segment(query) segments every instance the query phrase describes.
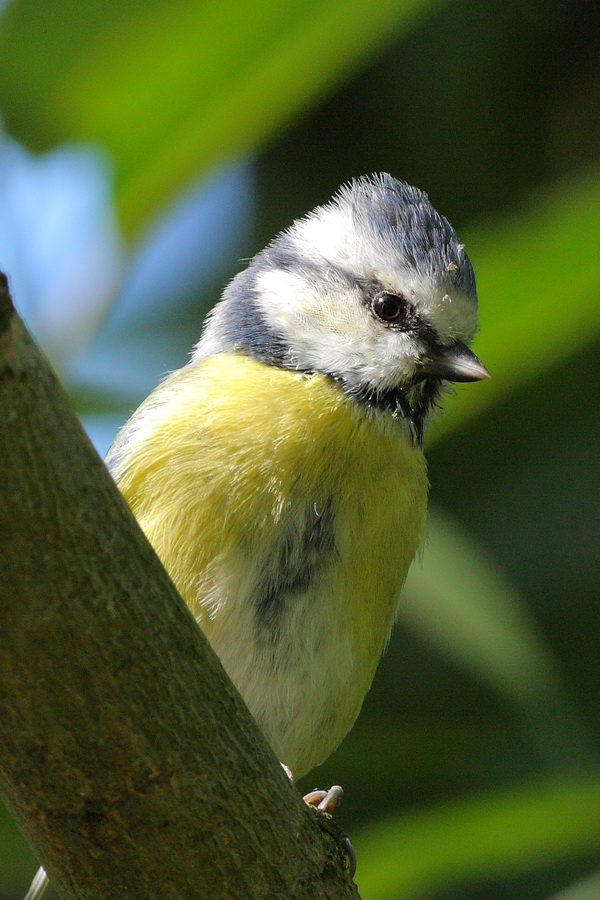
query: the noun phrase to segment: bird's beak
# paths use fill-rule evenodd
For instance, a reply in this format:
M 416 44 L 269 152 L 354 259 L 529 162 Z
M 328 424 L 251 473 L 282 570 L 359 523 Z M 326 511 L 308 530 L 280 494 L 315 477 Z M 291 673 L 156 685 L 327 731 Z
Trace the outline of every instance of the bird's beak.
M 453 345 L 431 356 L 422 363 L 422 370 L 424 374 L 453 382 L 472 382 L 482 380 L 489 377 L 489 372 L 475 354 L 463 342 L 457 342 Z

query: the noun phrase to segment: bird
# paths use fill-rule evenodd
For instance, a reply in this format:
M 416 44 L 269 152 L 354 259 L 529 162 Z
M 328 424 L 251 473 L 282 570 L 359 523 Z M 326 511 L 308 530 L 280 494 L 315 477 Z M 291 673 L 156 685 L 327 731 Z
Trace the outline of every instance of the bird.
M 476 382 L 489 374 L 468 346 L 477 330 L 477 293 L 473 267 L 451 224 L 434 209 L 425 193 L 385 173 L 359 177 L 343 185 L 332 198 L 283 230 L 233 278 L 208 316 L 188 362 L 160 383 L 119 431 L 106 459 L 110 472 L 164 566 L 279 759 L 296 780 L 327 758 L 354 724 L 390 635 L 403 584 L 424 536 L 428 489 L 423 433 L 452 382 Z

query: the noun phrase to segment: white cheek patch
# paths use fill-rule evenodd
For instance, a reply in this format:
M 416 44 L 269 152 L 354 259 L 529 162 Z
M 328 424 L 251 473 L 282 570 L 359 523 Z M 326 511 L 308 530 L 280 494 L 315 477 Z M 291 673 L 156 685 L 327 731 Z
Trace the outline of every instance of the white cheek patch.
M 321 333 L 324 337 L 335 335 L 357 341 L 364 338 L 368 323 L 368 319 L 359 288 L 341 293 L 339 289 L 329 291 L 325 275 L 325 283 L 318 288 L 307 283 L 303 278 L 281 270 L 274 269 L 261 272 L 256 279 L 258 300 L 270 326 L 282 333 L 289 339 L 304 343 L 316 339 Z
M 368 317 L 363 307 L 359 289 L 336 293 L 327 291 L 327 284 L 323 285 L 321 292 L 307 283 L 303 278 L 281 270 L 274 269 L 259 273 L 256 282 L 258 299 L 270 327 L 283 338 L 290 349 L 291 358 L 301 367 L 330 369 L 332 357 L 340 358 L 352 350 L 352 355 L 369 352 Z
M 361 342 L 367 347 L 374 336 L 370 334 L 370 317 L 359 288 L 349 289 L 343 293 L 338 289 L 328 292 L 326 284 L 323 293 L 319 294 L 314 293 L 307 295 L 301 310 L 303 321 L 308 324 L 312 323 L 325 333 L 336 334 L 348 341 Z
M 269 325 L 281 335 L 289 349 L 289 361 L 299 369 L 322 371 L 341 377 L 358 388 L 367 386 L 382 389 L 397 385 L 399 381 L 410 377 L 414 372 L 417 350 L 407 335 L 384 327 L 371 314 L 365 304 L 359 288 L 345 291 L 318 292 L 301 278 L 280 270 L 269 270 L 257 276 L 258 298 Z

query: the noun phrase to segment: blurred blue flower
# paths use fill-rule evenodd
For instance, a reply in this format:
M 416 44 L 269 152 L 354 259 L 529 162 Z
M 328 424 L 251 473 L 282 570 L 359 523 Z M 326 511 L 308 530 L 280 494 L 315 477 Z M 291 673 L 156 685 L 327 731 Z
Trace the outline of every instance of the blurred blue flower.
M 224 282 L 235 270 L 239 257 L 247 253 L 253 229 L 255 208 L 255 177 L 253 164 L 246 160 L 234 164 L 197 183 L 148 229 L 132 252 L 119 294 L 108 315 L 84 354 L 78 359 L 73 373 L 78 383 L 97 393 L 100 389 L 115 398 L 119 412 L 84 417 L 84 423 L 99 452 L 105 453 L 118 426 L 158 382 L 164 373 L 182 365 L 200 334 L 202 318 Z
M 164 372 L 182 364 L 200 332 L 202 315 L 197 300 L 231 272 L 231 263 L 247 249 L 254 217 L 254 170 L 249 161 L 237 163 L 194 186 L 148 229 L 127 258 L 114 211 L 109 162 L 99 150 L 70 144 L 36 156 L 0 131 L 0 269 L 8 274 L 15 302 L 24 321 L 76 397 L 106 412 L 84 416 L 84 422 L 100 453 L 105 451 L 115 430 L 132 406 L 150 391 Z M 193 331 L 183 317 L 191 303 L 198 312 Z
M 0 268 L 8 274 L 16 304 L 27 325 L 61 374 L 68 374 L 75 358 L 94 333 L 120 281 L 124 257 L 124 251 L 112 205 L 110 173 L 106 158 L 98 151 L 88 147 L 64 146 L 40 155 L 34 155 L 0 132 Z
M 181 198 L 148 229 L 133 252 L 119 297 L 111 313 L 110 328 L 139 320 L 140 313 L 156 317 L 168 316 L 173 306 L 174 297 L 197 295 L 205 286 L 229 271 L 238 254 L 246 249 L 251 236 L 255 209 L 255 190 L 254 167 L 249 160 L 235 163 L 194 184 Z

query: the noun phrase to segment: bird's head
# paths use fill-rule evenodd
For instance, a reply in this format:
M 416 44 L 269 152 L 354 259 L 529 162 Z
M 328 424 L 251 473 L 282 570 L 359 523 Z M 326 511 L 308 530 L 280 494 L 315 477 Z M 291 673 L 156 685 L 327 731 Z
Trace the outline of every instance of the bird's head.
M 299 371 L 320 372 L 333 378 L 359 400 L 408 418 L 419 440 L 429 411 L 441 393 L 444 382 L 475 381 L 487 377 L 486 368 L 468 348 L 477 328 L 477 297 L 473 267 L 452 226 L 432 206 L 426 194 L 385 174 L 357 179 L 342 188 L 331 201 L 299 219 L 277 237 L 229 285 L 206 326 L 195 357 L 231 350 L 249 353 L 268 363 Z

